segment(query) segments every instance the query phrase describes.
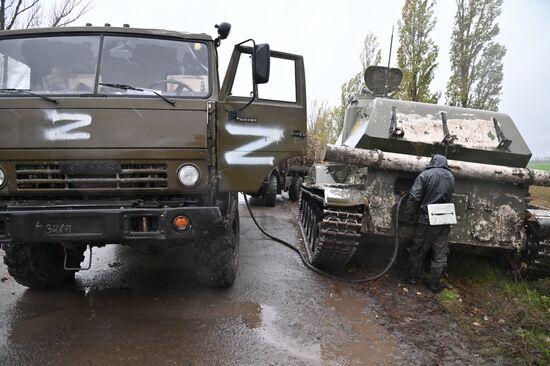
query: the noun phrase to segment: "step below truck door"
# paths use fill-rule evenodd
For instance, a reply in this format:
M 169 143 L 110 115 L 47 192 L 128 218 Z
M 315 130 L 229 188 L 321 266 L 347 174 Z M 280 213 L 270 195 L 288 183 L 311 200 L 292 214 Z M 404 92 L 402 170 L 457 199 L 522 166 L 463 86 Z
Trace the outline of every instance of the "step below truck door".
M 221 191 L 233 191 L 256 192 L 270 171 L 282 161 L 295 156 L 306 155 L 306 129 L 307 119 L 304 65 L 302 56 L 274 51 L 270 51 L 270 74 L 268 83 L 254 85 L 252 81 L 252 47 L 236 46 L 230 61 L 224 82 L 220 92 L 220 102 L 218 108 L 217 152 Z M 252 88 L 257 88 L 257 97 L 251 103 Z

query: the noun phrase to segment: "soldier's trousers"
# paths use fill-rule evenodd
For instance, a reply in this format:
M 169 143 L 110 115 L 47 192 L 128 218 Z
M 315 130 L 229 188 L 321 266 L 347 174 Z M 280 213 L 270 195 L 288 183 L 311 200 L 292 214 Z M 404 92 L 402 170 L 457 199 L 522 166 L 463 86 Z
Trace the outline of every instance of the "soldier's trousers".
M 421 265 L 430 249 L 432 249 L 431 270 L 443 270 L 447 265 L 447 258 L 449 253 L 448 240 L 450 229 L 450 225 L 444 225 L 432 226 L 418 223 L 415 236 L 411 244 L 408 249 L 411 263 L 414 265 L 416 264 Z

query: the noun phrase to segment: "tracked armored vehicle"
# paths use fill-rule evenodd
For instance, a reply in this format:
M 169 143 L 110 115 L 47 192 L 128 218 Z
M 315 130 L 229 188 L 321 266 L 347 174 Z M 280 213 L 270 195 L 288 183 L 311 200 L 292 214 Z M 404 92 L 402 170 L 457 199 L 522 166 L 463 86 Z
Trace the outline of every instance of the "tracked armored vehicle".
M 4 260 L 11 275 L 21 284 L 36 288 L 59 286 L 69 282 L 81 268 L 85 249 L 110 244 L 127 245 L 148 253 L 185 245 L 193 246 L 198 278 L 207 285 L 226 287 L 233 283 L 238 266 L 239 224 L 237 193 L 257 191 L 267 175 L 279 162 L 305 153 L 306 103 L 303 58 L 299 56 L 270 50 L 268 45 L 249 40 L 235 46 L 223 84 L 219 82 L 218 46 L 229 35 L 230 24 L 220 23 L 216 39 L 205 34 L 111 26 L 0 31 L 0 242 L 5 252 Z
M 345 267 L 360 246 L 392 242 L 398 233 L 401 242 L 411 240 L 415 227 L 410 223 L 403 206 L 397 216 L 395 211 L 399 200 L 408 192 L 415 178 L 428 164 L 432 155 L 438 153 L 446 156 L 456 180 L 452 201 L 456 209 L 457 224 L 452 226 L 450 237 L 450 247 L 505 259 L 516 269 L 529 274 L 546 275 L 550 273 L 550 213 L 548 209 L 529 205 L 529 185 L 550 186 L 550 173 L 526 168 L 532 154 L 511 118 L 503 113 L 393 100 L 383 96 L 397 88 L 402 78 L 401 70 L 382 67 L 369 67 L 365 73 L 366 89 L 352 100 L 346 111 L 343 130 L 336 144 L 327 146 L 324 159 L 328 163 L 315 166 L 301 190 L 300 219 L 309 259 L 315 266 L 341 269 Z

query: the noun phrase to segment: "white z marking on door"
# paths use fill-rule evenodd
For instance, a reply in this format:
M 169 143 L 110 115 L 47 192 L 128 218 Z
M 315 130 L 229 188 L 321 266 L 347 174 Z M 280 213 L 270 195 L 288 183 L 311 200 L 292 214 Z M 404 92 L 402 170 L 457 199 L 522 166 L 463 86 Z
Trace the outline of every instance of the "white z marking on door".
M 78 113 L 58 113 L 54 110 L 49 114 L 49 118 L 54 126 L 45 131 L 45 139 L 52 141 L 79 140 L 89 140 L 92 135 L 88 132 L 74 132 L 74 130 L 91 125 L 92 119 L 89 115 Z M 58 124 L 63 123 L 62 126 Z
M 226 129 L 231 135 L 250 136 L 256 136 L 261 138 L 242 146 L 233 151 L 226 152 L 225 155 L 226 162 L 230 165 L 273 165 L 274 157 L 251 157 L 246 155 L 266 147 L 271 144 L 279 142 L 284 137 L 283 130 L 278 128 L 272 128 L 252 126 L 243 126 L 231 124 L 226 125 Z

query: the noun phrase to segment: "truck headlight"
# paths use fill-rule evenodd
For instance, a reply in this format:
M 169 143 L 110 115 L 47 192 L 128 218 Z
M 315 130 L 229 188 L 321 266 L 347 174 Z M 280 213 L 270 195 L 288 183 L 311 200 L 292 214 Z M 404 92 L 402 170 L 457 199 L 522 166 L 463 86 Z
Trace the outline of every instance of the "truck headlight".
M 200 178 L 200 173 L 197 167 L 193 165 L 188 164 L 180 167 L 177 174 L 179 182 L 186 187 L 191 187 L 195 186 L 198 182 Z
M 6 181 L 6 175 L 5 171 L 1 168 L 0 169 L 0 187 L 1 189 L 4 185 Z

